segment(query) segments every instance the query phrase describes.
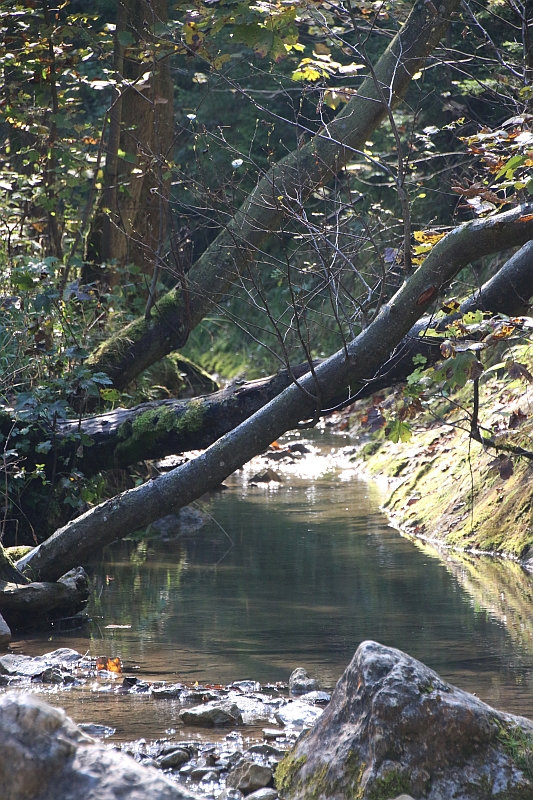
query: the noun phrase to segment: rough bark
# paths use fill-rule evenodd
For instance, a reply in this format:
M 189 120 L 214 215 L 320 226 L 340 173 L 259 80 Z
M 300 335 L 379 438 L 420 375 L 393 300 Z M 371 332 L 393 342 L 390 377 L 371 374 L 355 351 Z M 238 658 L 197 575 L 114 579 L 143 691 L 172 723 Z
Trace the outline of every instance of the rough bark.
M 278 395 L 293 382 L 288 370 L 282 370 L 275 375 L 262 379 L 231 386 L 223 390 L 189 400 L 167 400 L 143 404 L 131 409 L 119 409 L 78 422 L 74 421 L 59 424 L 56 436 L 57 455 L 63 456 L 73 449 L 72 436 L 80 430 L 94 441 L 93 446 L 84 448 L 83 456 L 78 458 L 77 464 L 86 477 L 106 469 L 125 468 L 145 459 L 156 459 L 189 450 L 204 449 L 248 418 Z M 525 244 L 497 273 L 461 305 L 461 314 L 478 309 L 510 315 L 526 314 L 529 299 L 533 294 L 533 242 Z M 360 398 L 368 397 L 379 390 L 405 380 L 413 369 L 413 356 L 423 354 L 431 365 L 440 359 L 440 340 L 435 343 L 418 335 L 429 327 L 437 327 L 450 321 L 450 317 L 443 318 L 440 323 L 427 316 L 416 323 L 372 379 L 351 389 Z M 292 370 L 297 378 L 307 372 L 308 365 L 299 365 Z M 346 398 L 347 390 L 345 386 L 338 399 L 340 403 Z
M 169 179 L 163 180 L 162 176 L 166 171 L 165 163 L 173 144 L 173 85 L 169 59 L 155 55 L 152 64 L 131 57 L 132 49 L 123 47 L 120 36 L 128 33 L 136 45 L 151 49 L 158 40 L 153 31 L 155 27 L 168 21 L 168 6 L 166 0 L 121 0 L 117 5 L 117 29 L 115 39 L 115 70 L 129 83 L 139 82 L 125 91 L 110 113 L 102 204 L 91 233 L 88 252 L 89 258 L 107 265 L 106 274 L 94 269 L 86 278 L 98 279 L 114 285 L 118 280 L 118 274 L 111 265 L 114 260 L 120 267 L 130 262 L 138 265 L 144 275 L 150 276 L 157 263 L 165 237 L 168 209 Z M 146 72 L 150 73 L 149 81 L 138 80 Z M 149 277 L 144 281 L 148 289 Z
M 18 568 L 42 579 L 54 579 L 73 566 L 83 562 L 94 550 L 188 504 L 217 485 L 288 430 L 296 427 L 300 421 L 316 417 L 327 402 L 346 386 L 355 386 L 372 378 L 394 349 L 436 298 L 442 286 L 446 286 L 461 269 L 481 256 L 509 248 L 533 239 L 533 205 L 525 205 L 488 219 L 477 220 L 457 228 L 437 243 L 424 262 L 382 309 L 372 324 L 347 346 L 317 366 L 314 374 L 308 373 L 231 432 L 227 434 L 196 458 L 171 472 L 99 505 L 60 530 L 16 563 Z
M 190 270 L 186 286 L 178 286 L 159 300 L 146 318 L 136 320 L 100 346 L 88 361 L 90 367 L 107 373 L 117 388 L 123 388 L 145 369 L 171 351 L 184 345 L 190 332 L 230 287 L 237 275 L 263 246 L 269 235 L 278 229 L 292 208 L 305 201 L 316 188 L 327 182 L 351 159 L 387 115 L 388 109 L 382 100 L 384 93 L 390 105 L 395 106 L 405 94 L 412 78 L 446 30 L 450 16 L 458 8 L 459 0 L 443 0 L 434 4 L 417 0 L 408 18 L 375 67 L 375 77 L 367 77 L 356 95 L 327 127 L 323 128 L 305 145 L 276 164 L 258 183 L 234 217 Z

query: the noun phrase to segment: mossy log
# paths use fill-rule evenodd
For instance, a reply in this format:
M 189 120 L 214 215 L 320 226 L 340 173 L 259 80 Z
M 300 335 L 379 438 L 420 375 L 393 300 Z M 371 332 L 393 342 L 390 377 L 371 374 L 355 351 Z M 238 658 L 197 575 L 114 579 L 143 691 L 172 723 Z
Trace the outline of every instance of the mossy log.
M 189 450 L 204 449 L 247 419 L 277 396 L 308 370 L 307 364 L 294 367 L 292 371 L 282 370 L 273 376 L 239 385 L 233 385 L 223 390 L 189 400 L 168 400 L 143 404 L 132 409 L 119 409 L 84 420 L 59 424 L 55 443 L 60 454 L 73 450 L 72 435 L 80 429 L 93 440 L 94 445 L 86 447 L 76 463 L 86 476 L 108 469 L 128 467 L 142 460 L 159 458 Z M 478 309 L 510 315 L 519 315 L 527 312 L 529 299 L 533 294 L 533 242 L 527 242 L 500 270 L 497 274 L 461 305 L 461 314 Z M 413 370 L 413 356 L 423 353 L 429 366 L 440 359 L 440 341 L 424 339 L 418 335 L 430 326 L 435 327 L 449 323 L 450 315 L 439 321 L 426 316 L 415 324 L 374 376 L 363 383 L 341 391 L 321 411 L 322 416 L 331 408 L 351 397 L 360 399 L 405 380 Z
M 309 142 L 277 163 L 262 177 L 233 218 L 193 266 L 188 274 L 186 286 L 179 285 L 156 301 L 148 317 L 135 320 L 100 346 L 87 362 L 91 369 L 106 372 L 117 388 L 122 389 L 144 370 L 167 354 L 184 345 L 191 331 L 219 301 L 246 267 L 263 248 L 268 237 L 283 227 L 283 221 L 320 186 L 328 182 L 362 149 L 372 133 L 404 96 L 414 75 L 420 68 L 447 28 L 450 17 L 459 6 L 459 0 L 435 0 L 434 4 L 416 0 L 408 18 L 351 100 L 325 128 L 321 129 Z

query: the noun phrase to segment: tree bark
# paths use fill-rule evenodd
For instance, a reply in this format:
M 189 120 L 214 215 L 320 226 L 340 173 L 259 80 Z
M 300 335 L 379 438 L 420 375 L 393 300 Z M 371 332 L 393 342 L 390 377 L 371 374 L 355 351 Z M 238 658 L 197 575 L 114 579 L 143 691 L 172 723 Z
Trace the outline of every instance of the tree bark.
M 101 504 L 70 523 L 17 562 L 19 570 L 42 579 L 55 579 L 71 567 L 84 562 L 95 550 L 167 514 L 175 512 L 217 485 L 288 430 L 297 427 L 300 420 L 315 419 L 327 403 L 347 386 L 357 386 L 373 378 L 381 366 L 439 294 L 441 287 L 446 286 L 462 268 L 483 256 L 533 240 L 533 204 L 521 206 L 488 219 L 476 220 L 459 227 L 438 242 L 423 263 L 381 310 L 374 322 L 350 343 L 285 390 L 247 420 L 216 442 L 198 457 L 160 477 Z
M 115 71 L 127 82 L 137 84 L 125 92 L 110 114 L 105 173 L 101 209 L 94 223 L 89 242 L 88 255 L 94 262 L 106 262 L 106 274 L 94 268 L 89 277 L 114 285 L 120 276 L 112 265 L 114 260 L 119 267 L 132 262 L 140 267 L 148 288 L 153 270 L 157 268 L 166 232 L 168 209 L 169 179 L 161 177 L 167 172 L 165 164 L 171 150 L 174 138 L 173 111 L 173 86 L 169 58 L 158 57 L 157 40 L 153 28 L 168 21 L 168 6 L 166 0 L 118 0 L 115 43 Z M 152 48 L 154 54 L 152 63 L 131 56 L 134 47 Z M 143 73 L 149 73 L 149 81 L 138 82 Z M 124 46 L 124 36 L 130 36 L 132 46 Z
M 450 16 L 458 8 L 459 0 L 442 0 L 434 4 L 416 0 L 410 15 L 375 67 L 375 77 L 367 77 L 356 95 L 327 127 L 320 130 L 308 143 L 279 162 L 264 175 L 233 218 L 190 270 L 185 287 L 178 286 L 159 300 L 146 317 L 135 321 L 100 346 L 87 362 L 92 369 L 106 372 L 116 388 L 122 389 L 150 365 L 172 351 L 184 345 L 190 332 L 220 299 L 273 231 L 279 230 L 283 219 L 321 185 L 327 182 L 347 164 L 388 114 L 388 107 L 382 100 L 384 92 L 391 106 L 395 106 L 404 96 L 412 78 L 446 30 Z

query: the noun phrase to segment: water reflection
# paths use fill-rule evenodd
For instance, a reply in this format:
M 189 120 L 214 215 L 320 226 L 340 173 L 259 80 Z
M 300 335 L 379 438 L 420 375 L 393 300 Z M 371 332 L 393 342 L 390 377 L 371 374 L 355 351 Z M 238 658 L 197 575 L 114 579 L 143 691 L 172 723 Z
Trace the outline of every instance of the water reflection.
M 415 545 L 388 528 L 371 487 L 345 473 L 343 481 L 332 471 L 313 481 L 295 477 L 273 491 L 248 486 L 238 474 L 229 490 L 201 501 L 211 517 L 201 529 L 173 539 L 114 543 L 90 566 L 94 589 L 90 612 L 95 620 L 85 636 L 76 635 L 19 641 L 20 651 L 34 654 L 65 645 L 96 654 L 119 655 L 148 679 L 182 679 L 225 683 L 249 677 L 265 682 L 287 679 L 293 667 L 303 665 L 327 687 L 333 687 L 361 640 L 371 638 L 407 651 L 441 673 L 447 679 L 502 708 L 533 717 L 533 628 L 530 619 L 532 592 L 530 579 L 512 564 L 448 556 L 443 559 L 436 551 Z M 144 736 L 160 725 L 159 734 L 170 724 L 161 708 L 141 701 L 127 707 L 128 720 L 122 722 L 122 729 L 144 725 Z M 65 705 L 75 718 L 109 723 L 94 698 L 68 700 L 65 693 L 54 702 Z M 109 625 L 132 625 L 127 629 L 108 629 Z

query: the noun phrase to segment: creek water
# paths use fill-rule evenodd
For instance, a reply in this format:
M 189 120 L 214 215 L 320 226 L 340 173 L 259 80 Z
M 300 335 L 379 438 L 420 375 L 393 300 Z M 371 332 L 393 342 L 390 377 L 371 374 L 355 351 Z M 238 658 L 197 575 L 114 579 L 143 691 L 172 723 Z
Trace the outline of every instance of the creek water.
M 64 646 L 95 655 L 121 656 L 127 673 L 149 680 L 225 683 L 247 678 L 265 682 L 286 681 L 294 667 L 303 666 L 326 688 L 333 688 L 361 641 L 371 639 L 402 649 L 438 671 L 442 677 L 500 708 L 533 718 L 533 580 L 515 565 L 442 554 L 400 536 L 380 511 L 377 490 L 337 463 L 312 456 L 305 459 L 279 485 L 270 483 L 270 488 L 249 485 L 250 471 L 238 472 L 228 482 L 229 489 L 204 497 L 198 505 L 206 523 L 198 528 L 177 526 L 166 539 L 116 542 L 88 566 L 94 588 L 88 611 L 93 622 L 79 631 L 17 637 L 10 650 L 34 656 Z M 119 739 L 154 738 L 173 728 L 176 713 L 172 703 L 96 690 L 89 685 L 82 690 L 50 689 L 46 700 L 63 707 L 76 720 L 114 725 Z M 314 440 L 324 454 L 349 442 L 326 434 Z

